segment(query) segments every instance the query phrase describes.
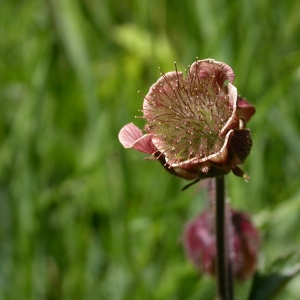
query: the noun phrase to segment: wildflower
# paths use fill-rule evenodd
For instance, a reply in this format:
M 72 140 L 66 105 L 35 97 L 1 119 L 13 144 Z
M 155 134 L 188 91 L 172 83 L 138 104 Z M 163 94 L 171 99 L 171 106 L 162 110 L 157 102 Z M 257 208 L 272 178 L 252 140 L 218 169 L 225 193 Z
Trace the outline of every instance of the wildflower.
M 252 144 L 250 132 L 245 126 L 255 112 L 255 108 L 243 98 L 238 95 L 236 87 L 232 84 L 234 80 L 234 74 L 231 68 L 224 63 L 209 59 L 195 61 L 188 71 L 185 80 L 182 73 L 178 71 L 163 73 L 156 83 L 152 85 L 148 93 L 144 98 L 143 109 L 143 116 L 147 121 L 144 130 L 145 134 L 137 127 L 131 123 L 123 127 L 119 134 L 119 140 L 125 148 L 133 148 L 139 151 L 152 155 L 161 162 L 164 167 L 172 174 L 188 179 L 201 179 L 225 175 L 232 170 L 234 174 L 246 178 L 249 178 L 237 165 L 243 163 L 250 151 Z
M 230 233 L 233 244 L 229 254 L 229 259 L 231 260 L 233 271 L 234 278 L 241 280 L 246 279 L 253 274 L 255 270 L 260 239 L 257 231 L 251 222 L 249 217 L 245 213 L 230 209 L 232 226 Z M 189 223 L 186 227 L 184 237 L 184 244 L 187 255 L 199 270 L 200 270 L 207 274 L 215 276 L 216 272 L 216 247 L 215 226 L 213 212 L 206 210 L 194 220 Z

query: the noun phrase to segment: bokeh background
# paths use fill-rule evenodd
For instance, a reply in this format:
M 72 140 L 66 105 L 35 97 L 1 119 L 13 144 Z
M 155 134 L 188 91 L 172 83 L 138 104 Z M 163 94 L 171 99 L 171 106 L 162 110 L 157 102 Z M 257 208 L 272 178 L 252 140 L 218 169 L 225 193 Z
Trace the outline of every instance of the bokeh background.
M 257 113 L 248 125 L 252 131 L 254 144 L 253 149 L 243 168 L 252 177 L 248 183 L 233 175 L 227 176 L 227 193 L 233 207 L 251 213 L 262 237 L 259 269 L 263 271 L 276 258 L 300 247 L 300 16 L 300 2 L 291 0 L 186 0 L 46 0 L 1 0 L 0 20 L 0 292 L 0 299 L 95 299 L 122 300 L 147 299 L 151 300 L 214 299 L 216 286 L 212 279 L 201 275 L 186 258 L 182 244 L 182 234 L 186 222 L 206 207 L 206 197 L 199 184 L 183 192 L 179 191 L 187 182 L 171 176 L 156 162 L 145 161 L 142 153 L 123 149 L 117 138 L 120 128 L 131 121 L 143 127 L 144 120 L 133 118 L 139 115 L 143 99 L 137 91 L 145 94 L 159 76 L 159 66 L 166 72 L 174 70 L 174 60 L 181 71 L 198 59 L 211 58 L 228 63 L 235 70 L 237 91 L 257 107 Z M 293 279 L 276 299 L 291 300 L 300 298 L 299 276 Z M 236 286 L 237 300 L 246 299 L 251 284 L 250 280 Z

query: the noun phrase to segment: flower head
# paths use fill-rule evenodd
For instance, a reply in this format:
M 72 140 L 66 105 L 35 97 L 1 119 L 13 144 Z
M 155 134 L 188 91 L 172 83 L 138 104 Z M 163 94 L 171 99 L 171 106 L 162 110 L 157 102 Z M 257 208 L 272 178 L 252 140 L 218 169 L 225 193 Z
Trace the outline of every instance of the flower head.
M 252 144 L 250 131 L 246 128 L 246 124 L 255 112 L 255 108 L 243 98 L 238 95 L 236 87 L 232 84 L 234 79 L 234 74 L 231 68 L 224 63 L 209 59 L 195 61 L 190 68 L 184 80 L 182 72 L 178 71 L 163 73 L 156 83 L 152 85 L 148 93 L 144 98 L 143 109 L 143 115 L 147 122 L 144 129 L 145 134 L 131 123 L 123 127 L 119 134 L 119 139 L 125 148 L 132 148 L 153 155 L 173 174 L 188 179 L 200 179 L 225 175 L 231 171 L 238 176 L 245 176 L 237 165 L 243 163 L 250 151 Z
M 211 211 L 206 210 L 194 220 L 187 224 L 184 235 L 184 244 L 187 255 L 195 265 L 199 269 L 205 273 L 215 276 L 216 270 L 216 244 L 214 215 Z M 233 274 L 236 279 L 245 279 L 252 275 L 255 270 L 260 239 L 257 231 L 251 222 L 249 217 L 245 213 L 230 209 L 231 214 L 232 230 L 231 230 L 233 246 L 229 254 L 229 258 L 231 259 L 233 270 Z

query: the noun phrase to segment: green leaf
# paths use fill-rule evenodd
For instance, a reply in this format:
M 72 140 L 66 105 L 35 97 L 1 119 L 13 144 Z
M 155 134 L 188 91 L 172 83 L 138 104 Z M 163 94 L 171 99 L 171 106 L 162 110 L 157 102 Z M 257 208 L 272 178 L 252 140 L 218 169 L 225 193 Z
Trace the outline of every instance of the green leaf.
M 249 300 L 270 300 L 274 298 L 286 285 L 286 284 L 300 272 L 300 252 L 293 252 L 286 256 L 278 259 L 273 263 L 269 270 L 266 274 L 256 273 L 253 282 L 252 288 L 250 293 Z

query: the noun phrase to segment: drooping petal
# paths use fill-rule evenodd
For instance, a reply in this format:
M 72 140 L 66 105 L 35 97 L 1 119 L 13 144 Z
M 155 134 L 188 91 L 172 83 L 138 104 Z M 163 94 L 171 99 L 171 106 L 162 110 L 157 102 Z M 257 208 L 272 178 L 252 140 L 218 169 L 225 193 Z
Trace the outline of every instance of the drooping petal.
M 235 110 L 237 106 L 237 101 L 238 97 L 237 88 L 233 85 L 230 83 L 228 85 L 229 101 L 229 103 L 233 110 L 235 111 Z
M 230 130 L 227 134 L 225 138 L 224 144 L 220 151 L 217 153 L 209 157 L 209 160 L 215 163 L 222 164 L 226 164 L 227 161 L 228 163 L 228 159 L 229 147 L 231 140 L 234 135 L 234 131 L 232 130 Z
M 251 118 L 255 112 L 256 110 L 254 106 L 248 102 L 243 98 L 239 96 L 237 98 L 237 114 L 239 118 L 244 119 L 245 122 L 247 123 Z
M 157 110 L 160 108 L 173 106 L 177 99 L 177 95 L 175 91 L 183 84 L 183 77 L 182 72 L 169 72 L 164 74 L 159 78 L 155 84 L 153 84 L 144 99 L 143 106 L 143 112 L 145 118 L 153 118 L 157 114 Z
M 136 126 L 132 123 L 125 125 L 120 131 L 118 136 L 119 140 L 124 147 L 127 148 L 133 148 L 141 152 L 149 154 L 152 154 L 157 151 L 152 142 L 152 141 L 151 137 L 147 135 L 143 135 L 142 131 Z
M 230 141 L 233 135 L 234 135 L 234 131 L 230 130 L 225 137 L 223 145 L 219 151 L 211 155 L 207 156 L 203 158 L 195 157 L 191 159 L 189 159 L 181 163 L 174 163 L 170 165 L 175 168 L 180 167 L 184 169 L 189 169 L 198 164 L 211 161 L 212 162 L 220 164 L 226 163 L 228 159 L 228 154 Z
M 198 60 L 191 65 L 188 76 L 186 80 L 189 81 L 189 80 L 193 80 L 194 76 L 200 80 L 211 80 L 212 84 L 217 84 L 218 87 L 221 88 L 223 87 L 225 81 L 227 80 L 231 83 L 233 83 L 235 75 L 234 74 L 233 70 L 227 64 L 213 60 L 214 59 L 207 59 L 203 60 Z
M 238 117 L 236 113 L 237 97 L 238 96 L 236 87 L 230 83 L 228 85 L 229 101 L 229 105 L 230 105 L 232 109 L 232 113 L 230 117 L 227 121 L 225 125 L 220 132 L 219 136 L 223 136 L 226 135 L 229 130 L 239 128 L 239 121 Z

